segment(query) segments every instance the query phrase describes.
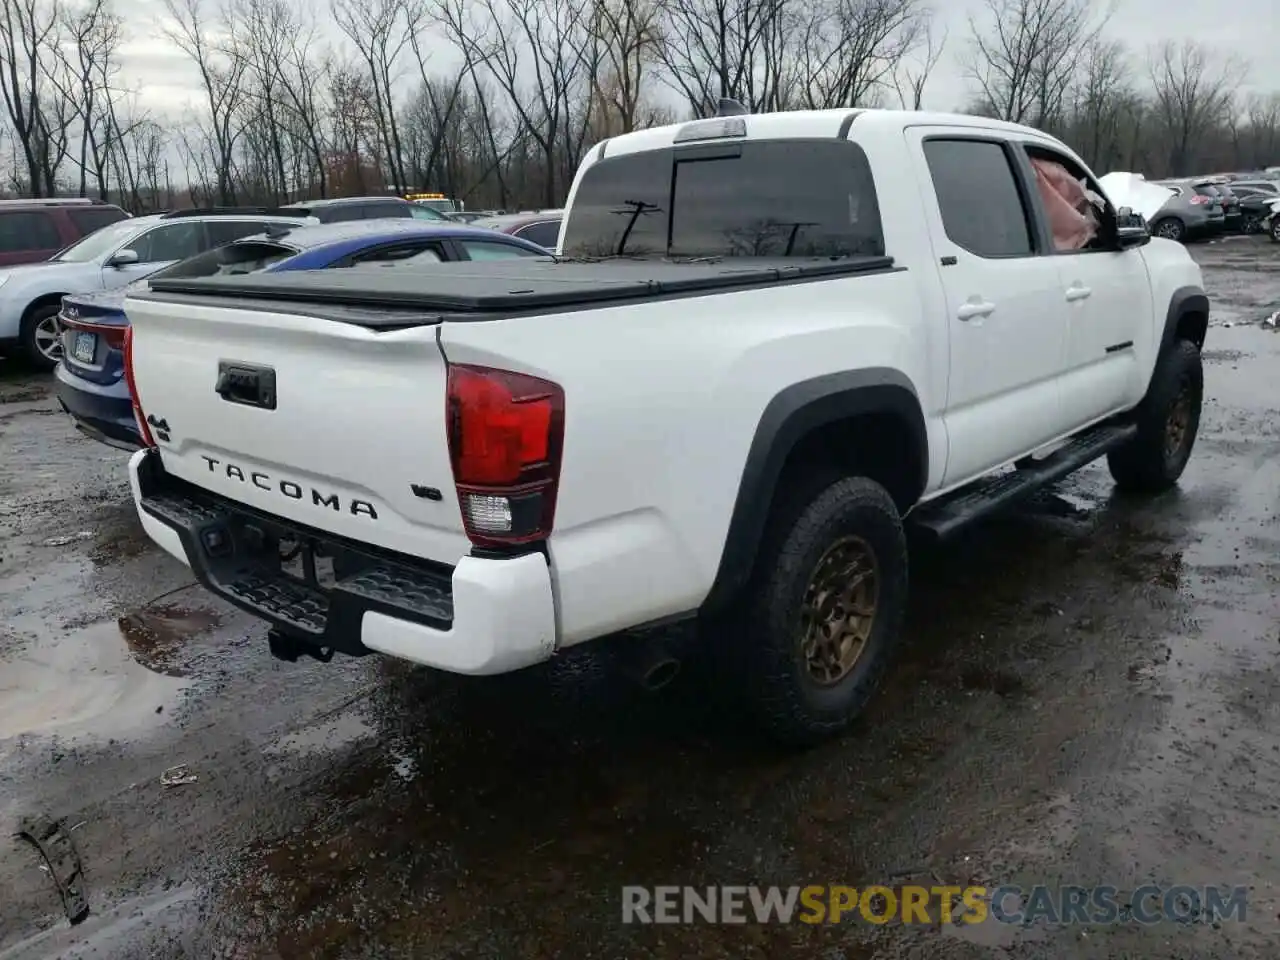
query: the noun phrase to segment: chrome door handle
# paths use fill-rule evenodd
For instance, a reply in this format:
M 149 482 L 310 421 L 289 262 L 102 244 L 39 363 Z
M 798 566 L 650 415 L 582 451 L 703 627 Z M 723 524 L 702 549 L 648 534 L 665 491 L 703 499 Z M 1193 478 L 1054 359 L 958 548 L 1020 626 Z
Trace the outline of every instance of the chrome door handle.
M 984 301 L 972 301 L 962 304 L 957 311 L 957 317 L 962 321 L 967 321 L 976 318 L 989 316 L 995 309 L 995 304 Z
M 1091 288 L 1080 285 L 1073 285 L 1067 289 L 1065 296 L 1067 301 L 1071 302 L 1086 299 L 1092 294 Z

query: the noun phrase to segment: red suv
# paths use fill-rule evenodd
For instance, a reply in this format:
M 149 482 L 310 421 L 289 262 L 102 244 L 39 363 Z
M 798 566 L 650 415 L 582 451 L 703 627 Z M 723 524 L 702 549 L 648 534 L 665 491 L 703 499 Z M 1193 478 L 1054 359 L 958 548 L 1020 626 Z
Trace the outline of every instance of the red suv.
M 81 198 L 61 199 L 0 200 L 0 268 L 43 261 L 47 260 L 60 250 L 103 227 L 129 217 L 125 211 L 115 205 Z

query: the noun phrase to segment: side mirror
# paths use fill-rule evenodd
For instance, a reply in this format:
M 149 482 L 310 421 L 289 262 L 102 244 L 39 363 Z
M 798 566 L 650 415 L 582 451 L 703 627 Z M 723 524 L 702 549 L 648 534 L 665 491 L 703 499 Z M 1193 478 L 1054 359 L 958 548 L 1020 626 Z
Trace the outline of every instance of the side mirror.
M 135 250 L 129 249 L 123 249 L 118 251 L 106 261 L 106 265 L 117 268 L 138 263 L 139 257 Z
M 1117 247 L 1122 250 L 1144 245 L 1150 241 L 1151 237 L 1146 221 L 1141 215 L 1136 213 L 1129 207 L 1120 207 L 1116 215 L 1116 239 Z

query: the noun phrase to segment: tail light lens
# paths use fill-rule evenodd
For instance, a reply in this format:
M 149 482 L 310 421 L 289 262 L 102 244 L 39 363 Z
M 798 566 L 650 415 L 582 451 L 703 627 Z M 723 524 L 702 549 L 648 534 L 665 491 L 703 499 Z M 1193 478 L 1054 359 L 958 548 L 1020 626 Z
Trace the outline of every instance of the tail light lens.
M 466 532 L 476 546 L 503 546 L 545 539 L 552 532 L 561 464 L 564 423 L 564 395 L 561 386 L 534 376 L 477 366 L 450 365 L 448 369 L 447 410 L 448 439 L 454 478 Z
M 64 328 L 78 331 L 94 333 L 101 337 L 111 348 L 122 349 L 126 339 L 126 333 L 129 328 L 125 326 L 106 324 L 98 324 L 82 320 L 71 320 L 60 314 L 59 321 Z
M 126 382 L 130 395 L 133 412 L 144 446 L 149 447 L 155 447 L 156 443 L 152 435 L 141 406 L 134 373 L 133 358 L 133 331 L 131 326 L 124 330 L 123 343 L 124 371 Z
M 1190 203 L 1194 205 L 1199 205 L 1206 204 L 1211 202 L 1211 198 L 1197 194 L 1190 197 Z

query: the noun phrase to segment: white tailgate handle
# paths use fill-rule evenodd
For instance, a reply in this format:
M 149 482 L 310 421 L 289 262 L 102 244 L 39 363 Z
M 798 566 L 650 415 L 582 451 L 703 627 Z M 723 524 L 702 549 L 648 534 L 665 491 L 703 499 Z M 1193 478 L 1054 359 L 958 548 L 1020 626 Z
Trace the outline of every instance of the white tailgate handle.
M 995 311 L 995 304 L 975 298 L 959 306 L 957 313 L 958 318 L 964 322 L 975 318 L 986 317 Z

